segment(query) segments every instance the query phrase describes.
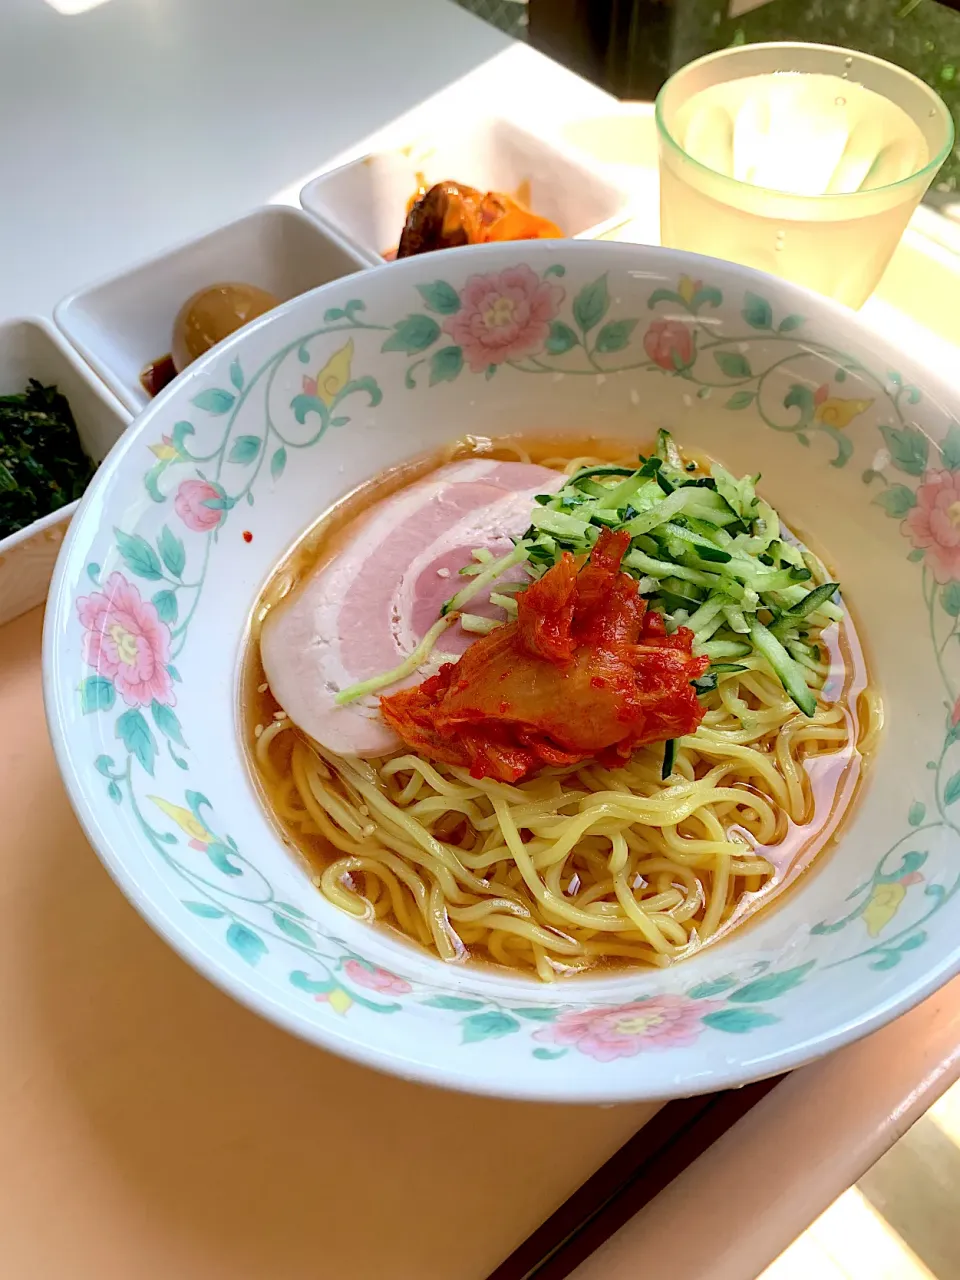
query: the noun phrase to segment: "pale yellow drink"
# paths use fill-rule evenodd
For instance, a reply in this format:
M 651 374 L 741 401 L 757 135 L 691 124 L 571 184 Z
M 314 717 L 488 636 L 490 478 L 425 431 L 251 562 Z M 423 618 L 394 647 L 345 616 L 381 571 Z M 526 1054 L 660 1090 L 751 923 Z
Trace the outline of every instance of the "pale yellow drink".
M 855 58 L 911 83 L 904 106 L 853 78 L 854 55 L 822 46 L 749 46 L 701 60 L 672 78 L 657 101 L 660 130 L 661 243 L 743 263 L 807 286 L 856 308 L 865 301 L 881 276 L 916 205 L 953 140 L 949 114 L 930 89 L 898 69 L 860 54 Z M 776 50 L 787 69 L 799 61 L 782 50 L 803 50 L 799 69 L 757 71 L 761 55 Z M 726 78 L 723 68 L 739 57 L 753 55 L 748 74 Z M 837 71 L 811 70 L 810 52 L 822 49 Z M 683 76 L 704 66 L 707 76 L 691 75 L 684 94 Z

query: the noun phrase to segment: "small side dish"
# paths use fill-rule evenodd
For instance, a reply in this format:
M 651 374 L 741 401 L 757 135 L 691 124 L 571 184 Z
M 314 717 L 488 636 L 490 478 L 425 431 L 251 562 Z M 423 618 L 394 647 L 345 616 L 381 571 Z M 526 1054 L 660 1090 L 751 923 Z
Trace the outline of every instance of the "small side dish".
M 66 397 L 54 386 L 46 386 L 31 378 L 23 393 L 0 396 L 0 538 L 8 536 L 80 497 L 95 471 L 95 465 L 82 449 L 71 409 Z

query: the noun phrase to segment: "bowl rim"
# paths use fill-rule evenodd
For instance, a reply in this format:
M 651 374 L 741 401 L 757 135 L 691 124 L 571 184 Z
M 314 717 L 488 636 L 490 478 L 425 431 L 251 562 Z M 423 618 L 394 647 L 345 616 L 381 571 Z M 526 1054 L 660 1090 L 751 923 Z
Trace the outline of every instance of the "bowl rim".
M 64 639 L 64 605 L 70 600 L 67 570 L 82 525 L 106 484 L 119 472 L 155 417 L 162 416 L 170 399 L 185 397 L 191 386 L 205 378 L 209 368 L 263 329 L 301 308 L 315 307 L 324 291 L 342 288 L 343 280 L 335 280 L 294 298 L 240 330 L 199 360 L 137 417 L 108 456 L 81 500 L 63 543 L 53 577 L 43 626 L 42 675 L 44 710 L 56 761 L 70 802 L 85 835 L 116 884 L 141 915 L 178 954 L 218 988 L 255 1013 L 304 1040 L 360 1064 L 424 1084 L 513 1100 L 576 1104 L 659 1101 L 735 1087 L 799 1068 L 886 1025 L 933 993 L 960 972 L 960 938 L 910 984 L 812 1039 L 795 1030 L 782 1047 L 752 1057 L 744 1041 L 734 1062 L 728 1052 L 708 1074 L 693 1070 L 671 1079 L 649 1080 L 640 1066 L 635 1083 L 596 1071 L 584 1060 L 581 1072 L 565 1079 L 543 1075 L 517 1081 L 470 1055 L 459 1055 L 449 1065 L 412 1058 L 295 1014 L 217 962 L 180 923 L 140 887 L 134 867 L 118 852 L 103 827 L 68 746 L 68 728 L 62 703 L 59 659 Z M 877 324 L 810 290 L 742 265 L 660 246 L 571 240 L 523 243 L 526 259 L 553 257 L 621 259 L 625 268 L 638 271 L 645 257 L 657 259 L 657 274 L 720 275 L 737 287 L 775 289 L 822 322 L 835 322 L 862 343 L 873 341 L 884 356 L 896 350 Z M 960 391 L 909 352 L 905 363 L 933 394 L 960 415 Z M 494 244 L 445 250 L 462 261 L 467 253 L 480 264 L 508 263 L 517 246 Z M 424 270 L 421 257 L 372 268 L 358 278 L 366 281 L 375 273 L 416 276 Z M 904 353 L 895 352 L 902 366 Z

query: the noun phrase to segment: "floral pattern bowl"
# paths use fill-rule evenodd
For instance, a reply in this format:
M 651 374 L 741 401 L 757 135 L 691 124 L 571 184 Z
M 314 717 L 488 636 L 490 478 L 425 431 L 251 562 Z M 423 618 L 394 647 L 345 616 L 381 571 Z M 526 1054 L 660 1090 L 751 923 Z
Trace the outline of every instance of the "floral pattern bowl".
M 796 1066 L 884 1023 L 945 982 L 960 966 L 960 399 L 836 304 L 741 267 L 650 247 L 576 241 L 453 250 L 366 272 L 291 301 L 211 352 L 150 406 L 115 448 L 83 500 L 60 558 L 47 613 L 44 652 L 47 712 L 60 767 L 87 834 L 117 882 L 161 934 L 201 971 L 249 1006 L 307 1039 L 368 1064 L 441 1085 L 518 1097 L 584 1101 L 671 1097 L 726 1087 Z M 283 551 L 335 498 L 382 469 L 456 436 L 532 429 L 615 435 L 642 447 L 662 425 L 739 472 L 762 472 L 764 493 L 837 570 L 867 641 L 871 672 L 885 699 L 887 727 L 838 843 L 780 904 L 722 942 L 667 971 L 618 973 L 545 987 L 489 970 L 449 966 L 333 909 L 278 839 L 250 784 L 238 734 L 238 671 L 252 602 Z

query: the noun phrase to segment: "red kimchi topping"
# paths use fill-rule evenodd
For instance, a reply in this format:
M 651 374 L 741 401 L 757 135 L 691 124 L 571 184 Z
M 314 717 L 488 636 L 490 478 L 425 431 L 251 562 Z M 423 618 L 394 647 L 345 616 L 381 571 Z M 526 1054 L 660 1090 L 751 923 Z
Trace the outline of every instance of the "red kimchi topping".
M 572 765 L 591 758 L 611 767 L 625 762 L 639 746 L 692 733 L 704 715 L 691 682 L 704 674 L 710 662 L 692 655 L 693 634 L 684 627 L 667 636 L 661 615 L 647 611 L 635 579 L 619 569 L 630 535 L 604 530 L 582 569 L 569 553 L 518 597 L 518 620 L 474 642 L 456 663 L 449 663 L 419 686 L 380 698 L 383 718 L 412 749 L 427 758 L 468 768 L 473 777 L 516 782 L 545 765 Z

